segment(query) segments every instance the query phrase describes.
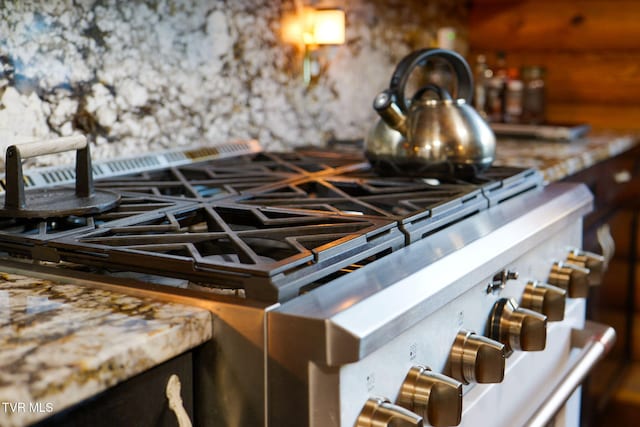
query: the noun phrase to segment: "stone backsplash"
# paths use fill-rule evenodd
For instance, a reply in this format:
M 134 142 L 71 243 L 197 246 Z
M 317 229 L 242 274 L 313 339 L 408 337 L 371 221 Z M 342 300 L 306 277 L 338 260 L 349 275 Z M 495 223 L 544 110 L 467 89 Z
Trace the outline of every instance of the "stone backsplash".
M 92 0 L 0 1 L 0 150 L 15 142 L 83 133 L 90 137 L 94 159 L 128 156 L 145 151 L 196 145 L 213 145 L 236 139 L 258 139 L 266 149 L 279 150 L 307 144 L 320 145 L 330 138 L 362 138 L 377 118 L 370 105 L 375 94 L 386 86 L 397 61 L 412 49 L 434 45 L 437 27 L 451 26 L 457 30 L 457 48 L 464 53 L 466 11 L 465 0 L 351 0 L 322 4 L 340 7 L 346 12 L 346 42 L 343 46 L 322 47 L 317 53 L 323 69 L 309 88 L 303 84 L 301 74 L 302 54 L 298 48 L 281 41 L 281 18 L 303 2 L 290 0 L 140 0 L 136 1 Z M 71 153 L 29 160 L 32 166 L 71 162 Z

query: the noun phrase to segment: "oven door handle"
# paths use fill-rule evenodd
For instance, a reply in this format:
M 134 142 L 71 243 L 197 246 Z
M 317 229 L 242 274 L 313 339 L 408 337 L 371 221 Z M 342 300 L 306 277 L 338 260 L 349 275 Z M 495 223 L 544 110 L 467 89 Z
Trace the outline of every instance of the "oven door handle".
M 616 339 L 616 332 L 612 327 L 591 321 L 586 321 L 584 330 L 573 330 L 571 338 L 573 348 L 583 348 L 578 356 L 577 361 L 570 370 L 568 370 L 543 404 L 535 411 L 533 416 L 523 425 L 527 427 L 542 427 L 547 425 L 564 405 L 576 389 L 581 385 L 585 378 L 599 361 L 610 351 Z

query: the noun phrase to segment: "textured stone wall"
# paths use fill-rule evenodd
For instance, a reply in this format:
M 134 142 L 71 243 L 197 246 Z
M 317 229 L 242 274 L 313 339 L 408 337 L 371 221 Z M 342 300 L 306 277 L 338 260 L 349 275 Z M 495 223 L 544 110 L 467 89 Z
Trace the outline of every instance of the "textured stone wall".
M 338 0 L 331 4 L 345 9 L 347 20 L 346 45 L 322 48 L 317 54 L 323 70 L 310 87 L 304 87 L 301 75 L 301 51 L 281 41 L 282 16 L 295 8 L 293 0 L 143 0 L 134 2 L 99 0 L 0 1 L 0 147 L 28 139 L 85 132 L 93 143 L 93 158 L 133 155 L 137 152 L 191 145 L 211 145 L 235 139 L 257 138 L 268 149 L 285 149 L 304 144 L 321 144 L 328 138 L 361 138 L 376 119 L 370 103 L 377 92 L 385 88 L 397 61 L 411 50 L 433 44 L 437 27 L 452 26 L 458 29 L 458 48 L 465 52 L 465 1 Z M 68 156 L 38 159 L 40 165 L 70 160 Z

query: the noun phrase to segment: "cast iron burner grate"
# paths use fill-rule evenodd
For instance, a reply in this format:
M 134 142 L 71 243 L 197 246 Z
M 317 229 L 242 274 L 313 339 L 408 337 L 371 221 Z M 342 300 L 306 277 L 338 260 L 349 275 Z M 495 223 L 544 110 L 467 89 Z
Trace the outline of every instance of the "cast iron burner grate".
M 533 169 L 526 169 L 504 166 L 495 166 L 486 171 L 482 174 L 470 182 L 481 187 L 484 196 L 489 200 L 490 207 L 496 205 L 528 191 L 543 185 L 543 174 Z
M 471 181 L 444 182 L 428 179 L 376 176 L 361 154 L 306 149 L 291 153 L 263 153 L 216 160 L 136 174 L 115 179 L 96 181 L 96 185 L 121 192 L 123 201 L 116 210 L 93 216 L 0 222 L 0 249 L 12 255 L 42 261 L 61 262 L 186 280 L 204 287 L 243 290 L 247 298 L 271 302 L 285 301 L 353 269 L 362 266 L 498 203 L 542 185 L 542 174 L 530 169 L 493 168 Z
M 381 178 L 368 166 L 356 170 L 348 171 L 342 175 L 350 178 L 364 180 L 390 180 L 395 185 L 408 185 L 412 183 L 417 185 L 421 182 L 428 183 L 435 186 L 448 186 L 459 187 L 472 186 L 481 190 L 491 206 L 498 204 L 520 194 L 542 186 L 544 181 L 542 173 L 534 169 L 505 166 L 493 166 L 476 177 L 466 180 L 458 179 L 444 180 L 440 179 L 399 177 L 388 178 L 390 177 Z
M 118 206 L 109 211 L 87 216 L 73 215 L 43 219 L 37 218 L 0 218 L 0 250 L 14 257 L 32 259 L 38 261 L 58 262 L 63 259 L 54 247 L 49 246 L 48 242 L 57 241 L 67 235 L 89 232 L 129 218 L 133 218 L 157 211 L 161 211 L 185 204 L 178 201 L 152 197 L 146 195 L 131 193 L 122 193 Z
M 288 299 L 298 294 L 303 286 L 354 263 L 391 252 L 404 246 L 404 237 L 393 222 L 375 219 L 288 211 L 283 209 L 232 205 L 198 204 L 137 217 L 104 226 L 89 232 L 79 232 L 47 243 L 49 250 L 55 250 L 60 259 L 80 264 L 104 265 L 150 273 L 180 277 L 209 286 L 227 288 L 244 288 L 248 298 L 272 301 Z
M 241 203 L 261 206 L 266 205 L 352 216 L 374 217 L 394 220 L 406 235 L 408 244 L 487 208 L 488 203 L 479 187 L 467 184 L 432 184 L 419 180 L 394 180 L 375 178 L 350 178 L 342 176 L 304 178 L 306 179 L 264 187 L 257 191 L 238 200 Z
M 96 187 L 115 190 L 145 193 L 162 196 L 202 200 L 220 199 L 251 192 L 265 185 L 297 178 L 301 176 L 337 173 L 359 167 L 362 159 L 352 155 L 341 155 L 336 153 L 316 151 L 277 153 L 262 153 L 199 163 L 146 172 L 110 179 L 96 181 Z

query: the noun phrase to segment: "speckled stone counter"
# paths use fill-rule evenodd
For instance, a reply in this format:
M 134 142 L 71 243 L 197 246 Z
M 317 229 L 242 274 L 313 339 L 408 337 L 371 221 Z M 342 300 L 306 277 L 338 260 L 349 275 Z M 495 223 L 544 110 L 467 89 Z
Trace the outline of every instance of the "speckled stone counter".
M 604 133 L 591 135 L 585 138 L 569 142 L 563 141 L 528 140 L 524 139 L 499 139 L 497 147 L 497 157 L 494 164 L 537 168 L 542 171 L 547 182 L 557 181 L 588 168 L 598 163 L 621 154 L 631 149 L 640 142 L 640 135 L 617 135 Z
M 183 305 L 130 296 L 115 292 L 70 284 L 62 284 L 0 272 L 0 426 L 26 425 L 49 416 L 186 351 L 211 338 L 212 334 L 211 314 L 206 310 Z

